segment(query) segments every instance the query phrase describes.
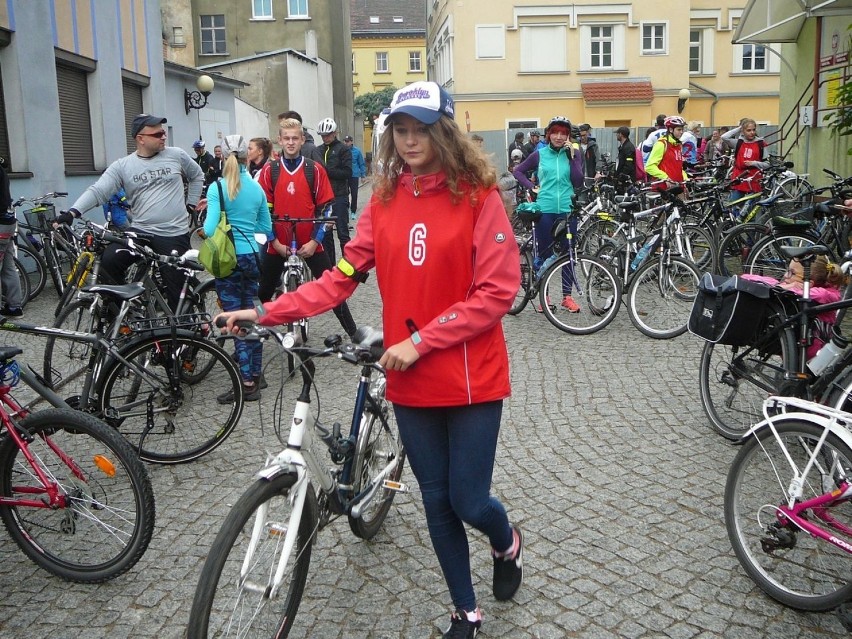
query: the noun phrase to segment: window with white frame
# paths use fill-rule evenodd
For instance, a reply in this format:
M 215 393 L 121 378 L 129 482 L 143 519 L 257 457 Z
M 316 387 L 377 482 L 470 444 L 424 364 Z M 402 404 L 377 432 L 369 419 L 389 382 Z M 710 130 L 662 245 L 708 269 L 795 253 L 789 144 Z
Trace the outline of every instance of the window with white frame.
M 648 24 L 646 23 L 642 25 L 642 42 L 641 51 L 642 55 L 658 55 L 667 53 L 667 32 L 665 24 Z
M 772 55 L 765 46 L 757 44 L 739 44 L 733 46 L 733 56 L 734 54 L 733 67 L 735 73 L 755 74 L 768 73 L 776 73 L 780 72 L 780 63 L 777 56 Z
M 409 51 L 409 72 L 419 72 L 422 70 L 421 61 L 421 51 Z
M 200 22 L 201 48 L 201 55 L 227 54 L 225 31 L 225 17 L 223 13 L 217 15 L 200 15 Z
M 608 25 L 582 25 L 580 29 L 581 51 L 581 71 L 612 70 L 625 70 L 625 29 L 623 24 L 610 24 Z
M 378 73 L 386 73 L 389 71 L 388 62 L 388 52 L 376 52 L 376 64 L 375 71 Z
M 309 17 L 309 13 L 308 0 L 287 0 L 288 8 L 288 17 L 293 18 L 304 18 Z
M 689 37 L 689 73 L 693 75 L 709 75 L 714 73 L 714 62 L 713 49 L 715 29 L 706 27 L 690 28 Z
M 438 34 L 435 39 L 428 62 L 429 70 L 429 77 L 442 86 L 446 86 L 452 83 L 453 79 L 453 59 L 454 55 L 453 36 L 449 21 L 445 21 L 437 31 Z
M 506 55 L 505 48 L 505 28 L 503 24 L 497 25 L 475 25 L 475 32 L 476 54 L 476 59 L 505 59 Z
M 521 51 L 520 72 L 562 72 L 567 71 L 567 29 L 565 25 L 522 25 L 520 29 L 520 41 Z
M 252 0 L 252 19 L 273 19 L 272 6 L 272 0 Z
M 355 52 L 352 52 L 351 57 L 351 65 L 352 73 L 355 74 L 357 73 L 356 66 L 356 56 Z

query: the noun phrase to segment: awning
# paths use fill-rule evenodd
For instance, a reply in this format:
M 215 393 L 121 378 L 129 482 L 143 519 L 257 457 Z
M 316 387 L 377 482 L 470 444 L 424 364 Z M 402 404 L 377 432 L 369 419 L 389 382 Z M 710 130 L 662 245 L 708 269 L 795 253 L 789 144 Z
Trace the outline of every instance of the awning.
M 852 14 L 852 0 L 748 0 L 744 9 L 737 28 L 732 39 L 732 43 L 753 42 L 773 43 L 796 42 L 805 20 L 810 17 L 822 15 Z

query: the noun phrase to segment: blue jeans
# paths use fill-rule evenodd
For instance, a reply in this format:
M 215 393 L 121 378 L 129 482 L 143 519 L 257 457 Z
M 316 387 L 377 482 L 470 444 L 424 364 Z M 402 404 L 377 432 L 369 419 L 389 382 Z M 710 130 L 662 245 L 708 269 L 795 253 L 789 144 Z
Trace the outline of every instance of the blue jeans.
M 468 406 L 433 408 L 418 408 L 394 405 L 400 435 L 421 491 L 430 536 L 455 607 L 470 611 L 476 608 L 476 599 L 472 584 L 467 533 L 465 523 L 485 534 L 494 548 L 502 552 L 512 546 L 513 534 L 504 507 L 490 492 L 494 461 L 502 411 L 502 400 Z
M 224 278 L 216 278 L 215 283 L 216 289 L 223 311 L 233 311 L 243 309 L 253 309 L 256 303 L 260 273 L 258 266 L 258 260 L 254 253 L 237 255 L 237 267 L 232 274 Z M 261 374 L 262 358 L 262 343 L 256 341 L 234 340 L 241 376 L 244 382 L 250 382 Z

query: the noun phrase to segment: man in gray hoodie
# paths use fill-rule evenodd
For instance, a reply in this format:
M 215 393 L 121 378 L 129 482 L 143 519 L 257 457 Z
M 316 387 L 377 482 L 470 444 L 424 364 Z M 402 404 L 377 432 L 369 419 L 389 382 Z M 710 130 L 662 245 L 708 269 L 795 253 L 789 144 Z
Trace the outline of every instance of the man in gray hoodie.
M 168 255 L 174 250 L 181 254 L 191 248 L 188 210 L 194 212 L 202 191 L 205 176 L 197 163 L 181 148 L 166 146 L 166 132 L 163 128 L 166 118 L 141 113 L 132 121 L 131 136 L 136 144 L 136 151 L 113 162 L 93 185 L 89 186 L 66 213 L 57 216 L 57 221 L 69 223 L 83 213 L 108 201 L 113 194 L 123 188 L 132 213 L 132 231 L 139 233 L 140 241 L 159 254 Z M 110 244 L 105 251 L 101 263 L 101 273 L 107 281 L 123 283 L 127 267 L 138 258 L 121 245 Z M 180 273 L 170 267 L 162 267 L 162 272 L 170 305 L 176 308 L 183 279 Z M 184 179 L 188 184 L 188 193 L 184 198 Z

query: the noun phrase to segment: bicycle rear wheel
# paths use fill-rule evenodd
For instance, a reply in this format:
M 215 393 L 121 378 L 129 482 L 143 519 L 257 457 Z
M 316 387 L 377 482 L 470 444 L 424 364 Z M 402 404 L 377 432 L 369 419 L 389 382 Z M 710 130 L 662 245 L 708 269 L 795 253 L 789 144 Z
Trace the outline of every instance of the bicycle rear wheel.
M 686 325 L 697 293 L 700 276 L 698 270 L 691 262 L 679 257 L 670 256 L 652 259 L 645 263 L 632 277 L 627 292 L 629 316 L 632 322 L 643 334 L 656 339 L 669 339 L 680 335 L 686 331 Z
M 731 544 L 740 563 L 754 582 L 767 594 L 786 606 L 806 611 L 827 611 L 850 599 L 852 592 L 848 568 L 849 555 L 829 542 L 811 536 L 778 514 L 774 507 L 786 504 L 792 475 L 790 461 L 802 472 L 824 430 L 818 425 L 796 420 L 789 420 L 774 424 L 780 442 L 767 427 L 749 439 L 737 454 L 728 475 L 724 500 L 725 522 Z M 812 499 L 835 489 L 852 475 L 852 451 L 835 435 L 829 434 L 807 476 L 802 479 L 804 490 L 802 500 Z M 852 506 L 848 498 L 829 503 L 822 508 L 809 511 L 809 520 L 847 543 L 852 543 L 852 535 L 845 534 L 841 527 L 852 528 Z
M 393 411 L 387 402 L 383 400 L 379 403 L 372 403 L 365 413 L 366 420 L 359 432 L 354 468 L 354 493 L 358 494 L 367 489 L 372 479 L 391 462 L 396 460 L 397 464 L 387 477 L 389 481 L 399 482 L 405 463 L 405 451 L 393 420 Z M 350 528 L 357 537 L 368 540 L 373 538 L 379 531 L 389 511 L 396 492 L 380 486 L 376 494 L 358 518 L 348 516 Z
M 803 247 L 812 246 L 820 242 L 817 238 L 809 234 L 799 233 L 785 233 L 766 237 L 754 247 L 750 253 L 743 272 L 764 276 L 768 276 L 780 280 L 784 277 L 790 259 L 780 251 L 780 247 Z M 828 255 L 829 261 L 837 261 L 833 255 Z
M 31 298 L 30 281 L 23 265 L 17 258 L 13 258 L 13 262 L 17 273 L 18 273 L 21 290 L 21 307 L 25 306 Z M 9 306 L 8 302 L 4 297 L 4 305 Z
M 567 333 L 579 335 L 591 334 L 606 327 L 614 318 L 618 311 L 621 298 L 620 286 L 616 277 L 610 269 L 600 259 L 584 256 L 571 257 L 570 253 L 557 259 L 543 276 L 539 294 L 539 300 L 546 317 L 554 326 Z
M 37 463 L 46 476 L 57 483 L 65 499 L 65 506 L 60 508 L 15 506 L 0 508 L 0 517 L 12 538 L 29 558 L 46 570 L 64 579 L 84 583 L 96 583 L 109 580 L 127 571 L 141 558 L 149 543 L 154 529 L 155 511 L 153 490 L 146 470 L 126 441 L 106 425 L 89 415 L 69 409 L 50 409 L 30 415 L 20 423 L 33 436 L 28 445 Z M 46 491 L 21 451 L 10 437 L 6 436 L 0 446 L 0 494 L 7 497 L 36 499 Z
M 742 224 L 734 228 L 727 233 L 719 246 L 719 272 L 723 275 L 741 275 L 745 270 L 745 266 L 752 250 L 758 242 L 767 236 L 769 232 L 766 226 L 762 224 Z
M 763 418 L 762 408 L 764 399 L 772 394 L 789 394 L 782 390 L 787 372 L 796 370 L 795 340 L 791 331 L 787 330 L 774 334 L 771 323 L 762 341 L 751 347 L 737 347 L 707 342 L 704 346 L 699 366 L 699 387 L 702 406 L 714 429 L 727 439 L 738 440 L 753 425 Z
M 303 594 L 310 562 L 313 537 L 317 526 L 317 503 L 313 488 L 308 484 L 296 539 L 286 560 L 287 569 L 278 592 L 271 596 L 269 585 L 281 560 L 293 508 L 291 498 L 296 478 L 294 474 L 282 474 L 270 480 L 257 480 L 238 500 L 228 515 L 211 548 L 202 570 L 191 607 L 187 631 L 187 639 L 239 637 L 287 637 L 292 627 Z M 255 548 L 250 546 L 253 535 L 257 535 Z
M 516 294 L 515 299 L 508 313 L 510 315 L 517 315 L 525 308 L 530 298 L 530 292 L 535 275 L 533 267 L 533 260 L 531 251 L 522 249 L 520 251 L 520 286 Z
M 718 261 L 716 244 L 711 233 L 704 228 L 694 225 L 683 225 L 681 239 L 683 252 L 681 256 L 694 264 L 700 272 L 716 272 Z
M 16 249 L 17 252 L 16 256 L 26 276 L 29 281 L 30 289 L 29 299 L 31 300 L 38 296 L 43 290 L 47 280 L 46 266 L 41 255 L 30 247 L 22 244 L 17 244 Z
M 126 345 L 119 353 L 145 373 L 139 373 L 116 359 L 102 374 L 97 382 L 100 411 L 107 421 L 131 442 L 143 460 L 156 463 L 170 464 L 190 461 L 211 452 L 225 441 L 237 424 L 243 408 L 243 391 L 238 368 L 229 355 L 213 342 L 183 333 L 173 339 L 170 333 L 143 338 Z M 200 379 L 184 373 L 190 367 L 209 371 Z M 219 398 L 228 394 L 229 388 L 233 393 L 229 401 L 222 403 Z
M 81 382 L 73 383 L 86 373 L 91 351 L 91 344 L 53 337 L 48 337 L 45 343 L 43 358 L 43 376 L 48 386 L 57 391 L 63 390 L 63 396 L 77 392 L 83 387 Z M 65 307 L 55 320 L 53 327 L 68 331 L 95 333 L 95 319 L 93 309 L 96 300 L 91 298 L 78 300 Z

